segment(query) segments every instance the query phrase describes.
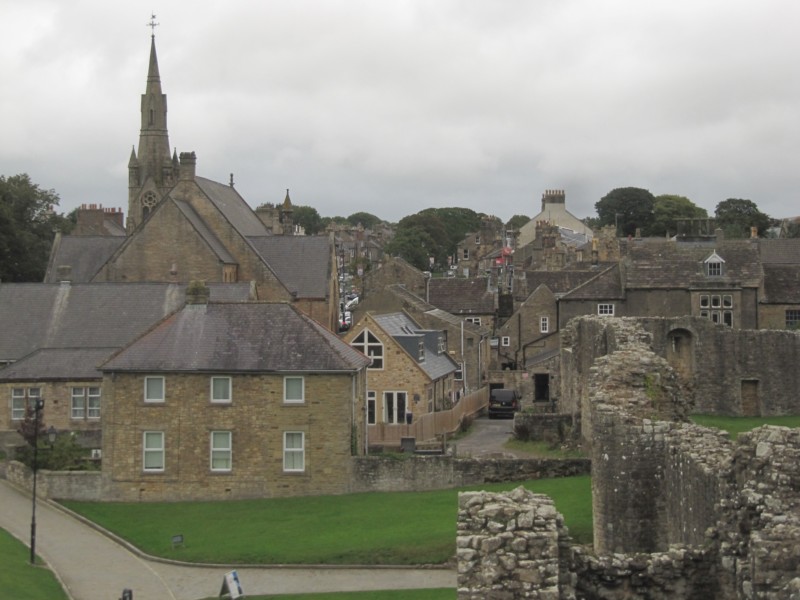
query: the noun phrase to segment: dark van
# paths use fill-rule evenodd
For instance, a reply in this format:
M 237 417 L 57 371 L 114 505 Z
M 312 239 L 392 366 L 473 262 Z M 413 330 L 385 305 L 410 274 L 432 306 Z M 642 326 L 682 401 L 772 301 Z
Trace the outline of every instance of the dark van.
M 492 419 L 499 416 L 506 416 L 512 419 L 515 413 L 520 409 L 520 398 L 518 392 L 515 390 L 499 388 L 491 390 L 490 395 L 488 411 L 488 417 Z

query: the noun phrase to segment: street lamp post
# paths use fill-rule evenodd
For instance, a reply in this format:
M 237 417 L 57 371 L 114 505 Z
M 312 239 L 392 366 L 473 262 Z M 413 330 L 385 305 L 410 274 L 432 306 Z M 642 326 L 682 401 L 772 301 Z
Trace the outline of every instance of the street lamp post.
M 40 398 L 35 400 L 34 409 L 34 434 L 33 438 L 34 444 L 33 467 L 32 509 L 31 529 L 30 550 L 30 563 L 35 565 L 35 550 L 36 528 L 36 505 L 37 483 L 38 457 L 38 437 L 40 417 L 41 410 L 44 408 L 44 400 Z

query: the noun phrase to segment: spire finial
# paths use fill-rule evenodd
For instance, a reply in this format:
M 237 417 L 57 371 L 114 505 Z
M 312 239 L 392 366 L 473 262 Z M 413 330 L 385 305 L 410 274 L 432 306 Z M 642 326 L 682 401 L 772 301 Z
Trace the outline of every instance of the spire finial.
M 154 39 L 154 35 L 155 27 L 161 25 L 155 21 L 156 17 L 156 16 L 153 12 L 151 15 L 151 19 L 150 21 L 146 26 L 150 27 L 152 31 L 151 35 Z

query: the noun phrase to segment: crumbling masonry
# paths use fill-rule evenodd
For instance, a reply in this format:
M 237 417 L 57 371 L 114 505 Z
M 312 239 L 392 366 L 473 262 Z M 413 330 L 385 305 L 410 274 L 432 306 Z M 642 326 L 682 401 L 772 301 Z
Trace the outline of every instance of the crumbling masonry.
M 459 599 L 471 599 L 679 599 L 800 599 L 800 430 L 777 427 L 761 427 L 733 442 L 720 432 L 686 423 L 686 416 L 697 404 L 720 407 L 726 414 L 742 414 L 742 397 L 697 400 L 697 388 L 732 387 L 732 378 L 759 382 L 760 372 L 752 364 L 721 375 L 718 382 L 697 381 L 697 369 L 687 368 L 686 350 L 667 343 L 673 331 L 695 335 L 694 345 L 715 344 L 719 327 L 706 332 L 704 323 L 586 317 L 573 321 L 563 334 L 562 375 L 576 413 L 581 413 L 584 444 L 591 449 L 593 485 L 594 549 L 572 545 L 562 520 L 548 499 L 519 489 L 509 494 L 468 493 L 460 495 L 458 531 Z M 798 352 L 800 334 L 765 332 L 746 332 L 759 350 L 764 370 L 774 368 L 771 354 Z M 756 402 L 760 412 L 800 412 L 796 395 Z M 709 364 L 750 360 L 741 351 L 737 357 L 706 357 Z M 794 371 L 784 376 L 790 380 L 798 376 Z M 740 344 L 733 338 L 726 338 L 728 344 Z

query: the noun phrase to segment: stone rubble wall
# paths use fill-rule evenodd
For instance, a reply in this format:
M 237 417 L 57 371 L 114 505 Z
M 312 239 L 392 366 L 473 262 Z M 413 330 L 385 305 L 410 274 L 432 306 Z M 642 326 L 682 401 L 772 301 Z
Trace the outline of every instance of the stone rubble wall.
M 561 531 L 560 516 L 550 516 L 550 524 L 531 526 L 532 533 L 551 532 L 548 544 L 521 545 L 518 557 L 509 556 L 516 548 L 504 541 L 526 537 L 514 515 L 531 511 L 528 498 L 518 491 L 501 502 L 496 496 L 464 496 L 459 505 L 459 598 L 549 598 L 622 600 L 641 599 L 800 600 L 800 429 L 764 426 L 731 442 L 724 433 L 685 422 L 694 398 L 681 378 L 664 358 L 650 348 L 651 334 L 634 319 L 589 318 L 571 321 L 565 338 L 579 345 L 562 350 L 562 363 L 570 373 L 562 380 L 579 377 L 561 389 L 581 396 L 570 400 L 583 421 L 584 441 L 591 447 L 595 549 L 573 546 Z M 795 385 L 792 399 L 786 399 L 787 390 L 761 406 L 800 408 Z M 710 405 L 737 408 L 739 400 L 716 398 Z M 711 332 L 706 349 L 727 337 L 721 332 Z M 719 352 L 739 352 L 741 345 L 721 344 Z M 762 361 L 769 362 L 768 342 L 761 340 Z M 721 364 L 735 357 L 707 357 L 710 364 Z M 729 382 L 712 382 L 710 389 L 724 391 Z M 735 379 L 751 367 L 739 365 Z M 798 368 L 785 377 L 793 382 Z M 763 367 L 760 375 L 767 376 L 769 367 Z
M 458 600 L 512 600 L 521 599 L 554 600 L 574 598 L 572 578 L 567 569 L 568 535 L 561 515 L 556 511 L 551 499 L 520 487 L 508 493 L 466 492 L 459 494 L 457 543 L 458 579 Z

